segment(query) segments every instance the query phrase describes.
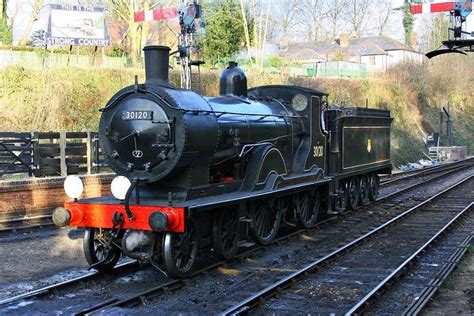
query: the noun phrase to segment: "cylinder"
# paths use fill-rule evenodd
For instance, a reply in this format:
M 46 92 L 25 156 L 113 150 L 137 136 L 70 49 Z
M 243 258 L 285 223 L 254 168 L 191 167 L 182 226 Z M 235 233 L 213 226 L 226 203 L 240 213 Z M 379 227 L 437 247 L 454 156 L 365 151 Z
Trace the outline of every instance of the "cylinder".
M 170 48 L 166 46 L 147 46 L 143 48 L 145 60 L 145 68 L 146 84 L 154 84 L 169 85 L 169 54 Z

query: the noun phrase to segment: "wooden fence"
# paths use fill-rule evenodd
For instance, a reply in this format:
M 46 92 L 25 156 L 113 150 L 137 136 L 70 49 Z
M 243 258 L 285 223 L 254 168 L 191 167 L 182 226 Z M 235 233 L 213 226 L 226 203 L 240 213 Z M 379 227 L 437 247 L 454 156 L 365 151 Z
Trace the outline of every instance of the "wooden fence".
M 32 166 L 32 157 L 33 143 L 31 133 L 0 133 L 0 177 L 5 174 L 22 173 L 28 172 L 30 176 L 33 174 L 31 166 Z
M 110 171 L 105 163 L 100 148 L 97 133 L 88 131 L 89 132 L 44 132 L 22 133 L 0 133 L 0 177 L 6 174 L 25 173 L 39 177 L 48 176 L 64 176 L 72 174 L 87 174 L 98 173 L 104 171 Z

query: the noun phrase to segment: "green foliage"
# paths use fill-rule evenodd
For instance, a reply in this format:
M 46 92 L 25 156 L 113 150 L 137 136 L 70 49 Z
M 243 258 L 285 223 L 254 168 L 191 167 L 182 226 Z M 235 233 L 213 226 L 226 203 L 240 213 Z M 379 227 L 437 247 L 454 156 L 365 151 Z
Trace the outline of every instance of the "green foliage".
M 280 69 L 282 66 L 286 65 L 286 61 L 282 58 L 278 56 L 269 56 L 265 61 L 265 67 L 269 67 L 276 68 Z
M 112 57 L 124 57 L 128 56 L 128 53 L 124 50 L 121 48 L 117 46 L 113 46 L 111 49 L 106 51 L 106 55 Z
M 241 12 L 237 2 L 230 0 L 212 2 L 205 7 L 206 17 L 205 37 L 199 40 L 203 57 L 209 64 L 214 65 L 225 61 L 231 58 L 236 52 L 240 51 L 244 37 L 244 31 Z
M 348 58 L 347 54 L 344 50 L 340 49 L 337 49 L 331 57 L 331 60 L 336 61 L 344 61 L 348 60 Z
M 12 28 L 11 26 L 7 26 L 7 22 L 5 18 L 1 17 L 0 18 L 0 44 L 3 45 L 10 45 L 12 42 Z
M 405 44 L 411 47 L 411 42 L 413 30 L 414 23 L 414 19 L 412 14 L 411 13 L 410 9 L 410 5 L 407 0 L 404 5 L 403 18 L 403 25 L 405 32 Z
M 430 50 L 433 50 L 438 48 L 442 45 L 442 41 L 447 40 L 448 38 L 448 31 L 449 23 L 445 17 L 445 15 L 436 15 L 433 21 L 433 22 L 430 34 Z

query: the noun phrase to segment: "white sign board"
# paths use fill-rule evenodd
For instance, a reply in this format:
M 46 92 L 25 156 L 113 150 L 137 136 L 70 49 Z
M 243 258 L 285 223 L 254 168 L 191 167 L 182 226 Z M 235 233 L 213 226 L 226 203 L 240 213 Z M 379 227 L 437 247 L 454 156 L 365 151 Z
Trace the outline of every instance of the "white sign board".
M 56 45 L 63 46 L 67 45 L 84 46 L 107 46 L 111 45 L 105 21 L 104 8 L 76 6 L 77 5 L 51 5 L 51 11 L 48 30 L 46 38 L 47 45 Z

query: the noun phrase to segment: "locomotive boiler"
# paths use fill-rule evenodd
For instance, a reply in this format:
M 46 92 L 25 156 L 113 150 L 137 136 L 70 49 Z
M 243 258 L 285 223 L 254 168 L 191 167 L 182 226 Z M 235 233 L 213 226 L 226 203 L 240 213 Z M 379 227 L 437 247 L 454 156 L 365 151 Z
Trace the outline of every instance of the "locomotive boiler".
M 70 201 L 54 212 L 53 219 L 58 226 L 85 226 L 84 251 L 90 265 L 99 270 L 110 270 L 123 254 L 142 261 L 147 261 L 174 277 L 185 277 L 190 273 L 200 248 L 209 247 L 220 257 L 232 258 L 243 244 L 248 245 L 250 241 L 265 245 L 274 239 L 282 222 L 293 222 L 304 227 L 312 227 L 324 213 L 334 213 L 358 206 L 376 198 L 378 190 L 378 173 L 390 173 L 390 116 L 388 111 L 356 108 L 327 107 L 327 93 L 296 86 L 264 86 L 247 89 L 247 80 L 243 71 L 232 61 L 220 77 L 220 96 L 206 97 L 192 91 L 174 88 L 168 81 L 169 47 L 149 46 L 144 48 L 146 81 L 129 86 L 116 93 L 102 110 L 99 128 L 99 138 L 102 151 L 109 165 L 119 176 L 112 181 L 112 196 Z

